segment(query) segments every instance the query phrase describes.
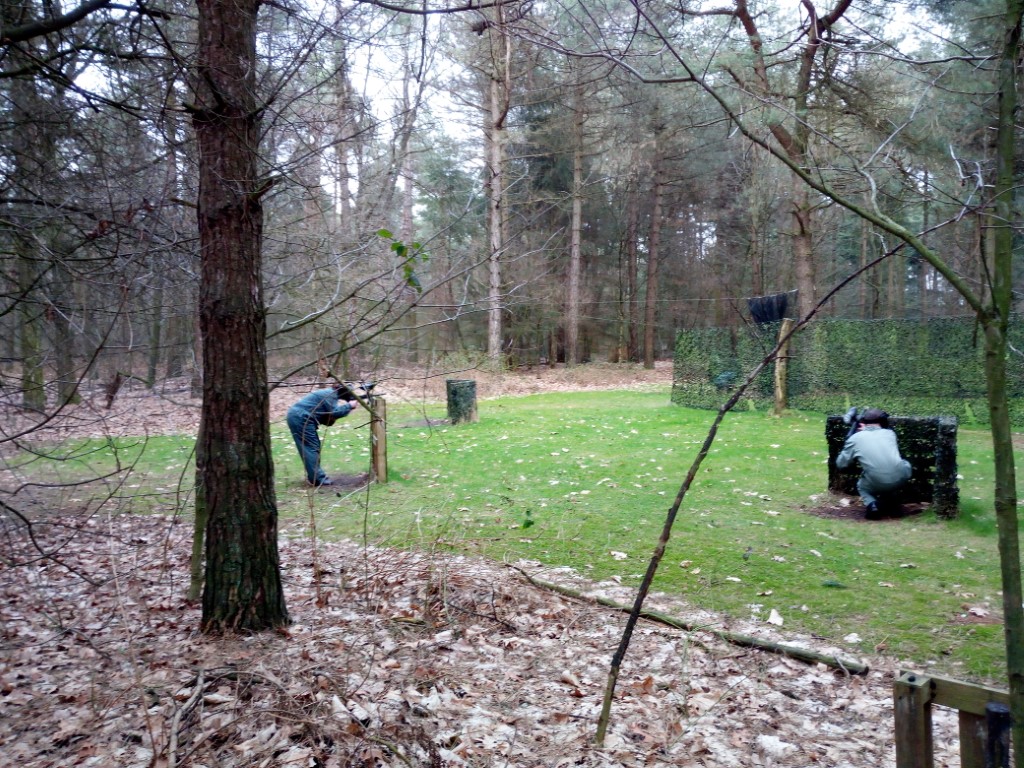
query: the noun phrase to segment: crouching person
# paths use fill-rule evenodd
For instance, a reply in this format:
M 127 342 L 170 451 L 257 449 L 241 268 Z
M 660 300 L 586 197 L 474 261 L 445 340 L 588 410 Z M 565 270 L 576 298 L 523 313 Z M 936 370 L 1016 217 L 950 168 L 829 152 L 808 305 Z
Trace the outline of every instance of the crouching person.
M 856 431 L 848 437 L 836 461 L 837 468 L 844 469 L 857 461 L 862 469 L 857 485 L 858 492 L 866 507 L 868 519 L 879 519 L 879 497 L 899 489 L 910 479 L 912 472 L 911 464 L 901 457 L 895 433 L 889 428 L 888 413 L 876 408 L 869 408 L 862 414 Z
M 305 469 L 307 483 L 315 487 L 328 486 L 333 484 L 320 465 L 321 451 L 321 442 L 318 432 L 319 425 L 331 426 L 340 418 L 347 416 L 354 407 L 351 401 L 354 397 L 346 385 L 339 383 L 329 388 L 316 390 L 305 396 L 290 407 L 287 413 L 287 422 Z M 349 402 L 339 402 L 344 396 Z

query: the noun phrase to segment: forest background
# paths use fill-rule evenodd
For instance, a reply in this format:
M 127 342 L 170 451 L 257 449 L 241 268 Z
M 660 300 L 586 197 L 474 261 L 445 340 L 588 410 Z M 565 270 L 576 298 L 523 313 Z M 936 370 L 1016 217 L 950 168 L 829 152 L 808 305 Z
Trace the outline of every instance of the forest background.
M 126 376 L 148 383 L 190 372 L 204 399 L 197 463 L 201 506 L 210 508 L 204 629 L 278 626 L 287 619 L 277 569 L 267 389 L 303 376 L 361 378 L 397 362 L 455 369 L 484 358 L 495 364 L 608 359 L 653 361 L 668 352 L 676 328 L 744 322 L 744 297 L 796 289 L 798 315 L 808 318 L 831 287 L 860 274 L 819 312 L 857 317 L 975 314 L 995 360 L 1003 360 L 1016 271 L 1013 195 L 1018 4 L 952 2 L 795 4 L 552 4 L 499 2 L 467 7 L 394 6 L 377 1 L 307 7 L 249 2 L 123 7 L 97 0 L 76 7 L 4 5 L 4 106 L 3 393 L 40 423 L 76 399 L 83 379 L 105 381 L 113 397 Z M 1012 460 L 999 466 L 1005 426 L 995 417 L 997 497 L 1005 562 L 1019 565 Z M 6 490 L 4 512 L 24 519 L 16 483 Z M 247 540 L 233 540 L 232 518 L 253 521 Z M 1005 392 L 997 370 L 989 377 L 995 412 Z M 3 434 L 5 447 L 24 447 L 21 428 Z M 1011 685 L 1021 689 L 1020 661 L 1010 663 Z M 243 570 L 241 590 L 221 578 Z
M 415 17 L 360 2 L 306 10 L 265 8 L 259 32 L 260 154 L 265 230 L 263 257 L 268 353 L 275 380 L 316 372 L 314 361 L 327 357 L 339 374 L 355 378 L 373 372 L 380 361 L 426 363 L 485 351 L 512 364 L 668 358 L 678 329 L 744 324 L 747 298 L 798 289 L 801 315 L 830 287 L 894 245 L 887 233 L 794 182 L 789 171 L 736 131 L 709 95 L 685 83 L 642 83 L 630 69 L 656 62 L 654 43 L 611 26 L 630 6 L 601 8 L 608 29 L 590 30 L 576 8 L 505 3 L 502 24 L 483 13 Z M 170 4 L 145 16 L 100 11 L 50 37 L 36 37 L 5 49 L 7 187 L 1 348 L 5 388 L 36 409 L 55 380 L 66 396 L 82 376 L 108 381 L 118 372 L 151 382 L 192 372 L 199 390 L 197 168 L 189 63 L 195 54 L 194 13 Z M 740 4 L 769 46 L 765 85 L 781 94 L 809 76 L 803 105 L 784 117 L 815 173 L 857 199 L 870 201 L 938 249 L 973 286 L 985 284 L 985 188 L 992 165 L 992 55 L 999 38 L 989 3 L 852 3 L 842 26 L 831 28 L 810 73 L 801 74 L 800 46 L 807 15 L 797 4 Z M 830 301 L 822 314 L 856 318 L 970 315 L 963 298 L 918 254 L 905 248 Z M 737 100 L 760 77 L 739 10 L 677 15 L 663 8 L 667 36 L 730 77 Z M 4 26 L 47 22 L 47 13 L 28 4 Z M 588 45 L 604 54 L 566 58 L 561 49 L 586 51 Z M 644 78 L 682 79 L 667 70 Z M 768 110 L 754 99 L 743 110 Z M 768 113 L 752 115 L 768 130 Z

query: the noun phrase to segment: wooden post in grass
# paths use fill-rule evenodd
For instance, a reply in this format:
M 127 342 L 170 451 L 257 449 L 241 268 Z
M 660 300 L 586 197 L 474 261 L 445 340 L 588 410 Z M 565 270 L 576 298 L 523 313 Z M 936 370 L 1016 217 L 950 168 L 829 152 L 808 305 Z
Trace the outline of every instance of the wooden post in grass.
M 386 420 L 386 402 L 383 397 L 374 398 L 374 403 L 371 413 L 370 427 L 371 443 L 371 479 L 380 484 L 387 483 L 388 474 L 387 469 Z
M 787 374 L 788 364 L 788 353 L 790 345 L 789 335 L 794 323 L 793 319 L 785 318 L 781 322 L 779 333 L 780 344 L 775 359 L 774 382 L 774 407 L 773 412 L 775 416 L 781 416 L 788 406 Z
M 894 683 L 894 699 L 896 768 L 934 768 L 932 737 L 931 694 L 931 680 L 927 677 L 906 672 Z
M 447 379 L 446 384 L 448 418 L 453 425 L 465 422 L 474 422 L 478 421 L 476 394 L 476 382 L 472 380 L 461 380 Z

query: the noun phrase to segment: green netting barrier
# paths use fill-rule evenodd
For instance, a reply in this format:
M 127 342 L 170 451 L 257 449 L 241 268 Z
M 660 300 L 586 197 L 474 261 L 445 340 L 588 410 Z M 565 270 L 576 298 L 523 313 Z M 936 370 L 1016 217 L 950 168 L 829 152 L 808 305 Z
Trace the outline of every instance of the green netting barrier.
M 827 413 L 843 413 L 850 405 L 882 407 L 892 415 L 922 416 L 954 415 L 962 425 L 988 425 L 988 411 L 983 364 L 983 338 L 973 318 L 937 318 L 924 321 L 892 319 L 867 321 L 835 319 L 818 321 L 800 331 L 791 340 L 787 380 L 790 408 Z M 735 329 L 697 329 L 679 332 L 676 339 L 672 397 L 673 404 L 715 410 L 773 348 L 778 337 L 779 323 Z M 1024 357 L 1011 350 L 1006 361 L 1012 425 L 1024 428 Z M 773 366 L 768 367 L 747 391 L 743 406 L 765 410 L 773 406 Z M 1024 331 L 1017 322 L 1010 322 L 1009 342 L 1016 349 L 1024 349 Z

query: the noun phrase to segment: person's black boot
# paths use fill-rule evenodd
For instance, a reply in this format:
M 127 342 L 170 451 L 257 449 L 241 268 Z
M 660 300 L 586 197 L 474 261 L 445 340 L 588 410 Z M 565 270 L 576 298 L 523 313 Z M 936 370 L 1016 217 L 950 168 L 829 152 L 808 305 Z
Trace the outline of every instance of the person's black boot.
M 881 517 L 877 502 L 871 502 L 866 505 L 866 516 L 868 520 L 876 520 Z

